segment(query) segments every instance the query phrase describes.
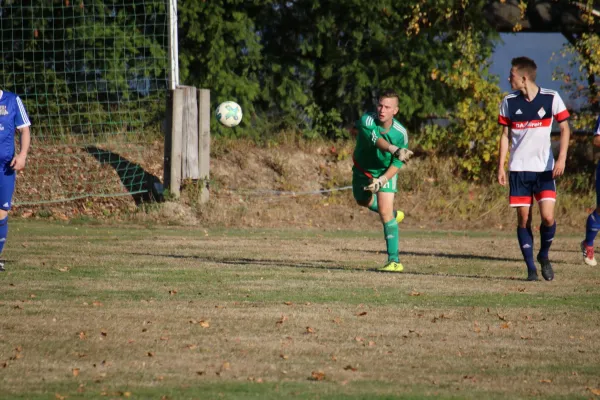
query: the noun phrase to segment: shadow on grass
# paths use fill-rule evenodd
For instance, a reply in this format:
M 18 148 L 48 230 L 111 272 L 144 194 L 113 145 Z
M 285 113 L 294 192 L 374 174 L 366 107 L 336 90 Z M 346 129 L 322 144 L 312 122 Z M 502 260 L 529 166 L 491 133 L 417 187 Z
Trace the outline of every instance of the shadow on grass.
M 138 206 L 143 203 L 147 203 L 156 201 L 160 202 L 163 201 L 162 190 L 162 186 L 158 177 L 146 171 L 140 165 L 130 161 L 118 154 L 105 149 L 102 149 L 95 146 L 88 146 L 84 149 L 102 164 L 107 164 L 114 168 L 118 175 L 124 187 L 130 192 L 133 199 Z
M 482 279 L 485 280 L 525 281 L 525 278 L 521 278 L 500 276 L 493 276 L 469 274 L 454 274 L 438 272 L 420 272 L 416 271 L 392 272 L 379 271 L 373 269 L 339 266 L 339 263 L 331 260 L 317 260 L 313 263 L 303 262 L 292 262 L 284 260 L 259 259 L 241 258 L 233 258 L 229 259 L 212 257 L 206 257 L 190 255 L 161 254 L 141 253 L 129 253 L 130 255 L 160 257 L 180 259 L 191 259 L 210 263 L 241 266 L 240 265 L 250 266 L 251 265 L 281 267 L 285 267 L 301 269 L 332 270 L 338 270 L 356 272 L 367 272 L 399 275 L 397 276 L 408 275 L 460 278 Z
M 489 256 L 469 254 L 454 254 L 446 253 L 424 252 L 404 251 L 400 251 L 400 256 L 410 256 L 427 257 L 425 256 L 453 259 L 481 260 L 486 261 L 518 262 L 522 263 L 524 262 L 522 258 L 513 258 Z M 349 249 L 342 249 L 342 251 L 349 252 L 357 252 L 377 254 L 385 254 L 385 251 L 371 250 Z M 562 261 L 555 261 L 551 259 L 552 264 L 568 264 Z M 561 251 L 560 249 L 555 251 Z

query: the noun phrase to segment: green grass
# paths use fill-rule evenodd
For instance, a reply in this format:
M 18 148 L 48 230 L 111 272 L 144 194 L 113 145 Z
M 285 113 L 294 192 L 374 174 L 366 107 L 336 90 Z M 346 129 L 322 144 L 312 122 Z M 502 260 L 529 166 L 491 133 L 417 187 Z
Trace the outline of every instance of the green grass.
M 581 264 L 577 235 L 557 237 L 551 251 L 556 273 L 555 282 L 524 282 L 525 270 L 513 235 L 490 232 L 401 231 L 400 247 L 405 274 L 388 274 L 371 271 L 386 259 L 380 231 L 298 230 L 264 229 L 207 230 L 190 228 L 71 224 L 13 220 L 5 254 L 8 271 L 0 275 L 0 347 L 1 397 L 18 399 L 77 398 L 263 399 L 296 398 L 303 399 L 540 398 L 590 398 L 599 386 L 600 270 Z

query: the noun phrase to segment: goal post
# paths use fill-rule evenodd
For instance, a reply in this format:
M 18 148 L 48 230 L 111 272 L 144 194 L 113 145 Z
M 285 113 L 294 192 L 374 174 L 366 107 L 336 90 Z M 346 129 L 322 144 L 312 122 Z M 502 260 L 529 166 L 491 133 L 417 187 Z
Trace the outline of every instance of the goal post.
M 0 48 L 3 58 L 0 68 L 0 89 L 18 94 L 23 99 L 32 123 L 32 146 L 26 170 L 20 174 L 15 195 L 15 205 L 39 204 L 68 201 L 89 197 L 109 197 L 125 195 L 146 196 L 151 189 L 149 182 L 157 182 L 159 171 L 149 171 L 143 164 L 143 149 L 162 136 L 162 122 L 165 117 L 165 101 L 168 89 L 179 82 L 176 44 L 176 0 L 35 0 L 27 1 L 5 0 L 0 3 Z

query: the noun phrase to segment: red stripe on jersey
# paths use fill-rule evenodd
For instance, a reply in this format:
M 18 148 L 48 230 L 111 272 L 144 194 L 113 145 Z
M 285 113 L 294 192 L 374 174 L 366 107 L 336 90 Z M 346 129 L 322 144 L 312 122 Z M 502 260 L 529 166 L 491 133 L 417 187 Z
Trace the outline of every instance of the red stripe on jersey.
M 547 118 L 539 120 L 523 121 L 513 121 L 512 124 L 512 129 L 529 129 L 534 128 L 547 127 L 551 126 L 552 120 L 552 118 Z
M 509 126 L 511 125 L 511 123 L 510 119 L 501 115 L 499 115 L 498 118 L 498 122 L 500 125 Z
M 535 194 L 536 201 L 538 201 L 546 199 L 556 199 L 556 192 L 552 190 L 544 190 L 539 193 Z
M 555 119 L 559 122 L 561 122 L 565 120 L 570 117 L 568 110 L 564 109 L 566 110 L 564 110 L 556 115 L 555 114 Z
M 532 204 L 532 197 L 530 196 L 509 196 L 509 201 L 510 205 Z

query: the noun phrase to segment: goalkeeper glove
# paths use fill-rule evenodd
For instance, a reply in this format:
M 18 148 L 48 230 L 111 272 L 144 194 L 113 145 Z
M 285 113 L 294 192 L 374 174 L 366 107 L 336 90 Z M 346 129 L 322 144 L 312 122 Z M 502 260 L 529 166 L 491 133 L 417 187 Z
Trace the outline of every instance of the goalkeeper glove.
M 410 158 L 414 153 L 411 151 L 405 148 L 400 148 L 394 152 L 393 155 L 394 157 L 403 162 L 408 162 Z
M 374 179 L 372 179 L 370 185 L 369 185 L 365 187 L 364 188 L 365 191 L 369 191 L 374 194 L 378 192 L 381 188 L 387 184 L 388 180 L 388 178 L 384 176 Z

